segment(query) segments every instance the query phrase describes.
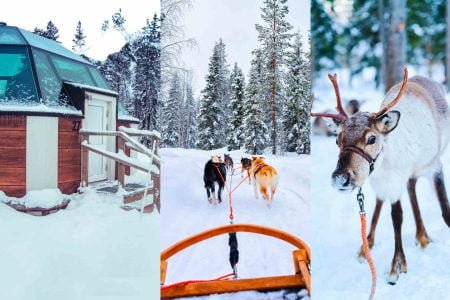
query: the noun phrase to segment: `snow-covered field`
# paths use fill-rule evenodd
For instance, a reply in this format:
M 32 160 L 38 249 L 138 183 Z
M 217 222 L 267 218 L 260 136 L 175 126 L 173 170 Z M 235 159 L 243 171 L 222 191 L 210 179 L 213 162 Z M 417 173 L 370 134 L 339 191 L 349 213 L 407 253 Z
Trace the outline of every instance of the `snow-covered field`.
M 370 271 L 365 261 L 361 262 L 356 258 L 361 244 L 360 235 L 359 210 L 355 194 L 341 194 L 331 187 L 331 174 L 336 165 L 338 153 L 334 137 L 329 138 L 313 136 L 312 141 L 312 196 L 311 207 L 313 224 L 311 229 L 312 235 L 311 241 L 313 258 L 312 271 L 313 299 L 367 299 L 370 292 Z M 415 225 L 411 208 L 406 190 L 402 197 L 404 220 L 402 230 L 404 247 L 408 268 L 408 274 L 401 274 L 397 284 L 393 286 L 387 284 L 387 278 L 394 251 L 394 237 L 389 205 L 387 202 L 383 207 L 375 236 L 375 243 L 372 253 L 378 273 L 378 282 L 375 299 L 450 299 L 450 230 L 444 223 L 434 190 L 428 180 L 422 179 L 418 183 L 418 199 L 426 229 L 433 242 L 424 250 L 415 245 Z M 382 100 L 382 94 L 365 81 L 359 82 L 360 89 L 350 91 L 344 80 L 340 91 L 344 99 L 355 97 L 369 101 L 363 105 L 362 110 L 374 110 Z M 318 80 L 316 87 L 325 102 L 317 102 L 318 111 L 325 107 L 332 108 L 335 104 L 334 94 L 330 84 L 324 80 Z M 363 188 L 366 198 L 366 210 L 369 224 L 375 205 L 375 197 L 368 182 Z M 450 192 L 450 149 L 443 158 L 444 172 L 446 176 L 447 191 Z
M 157 299 L 159 294 L 159 217 L 157 213 L 142 215 L 136 211 L 125 211 L 120 208 L 120 201 L 113 196 L 101 196 L 91 190 L 82 195 L 72 195 L 72 200 L 67 209 L 45 217 L 36 217 L 16 211 L 0 202 L 0 299 L 16 300 L 103 299 Z
M 163 159 L 162 178 L 161 248 L 165 249 L 176 242 L 200 231 L 227 224 L 229 211 L 226 190 L 223 194 L 224 202 L 215 206 L 208 203 L 203 181 L 203 170 L 206 162 L 213 153 L 223 155 L 224 150 L 210 151 L 178 149 L 162 149 L 161 154 Z M 252 223 L 280 229 L 295 235 L 308 243 L 311 237 L 310 230 L 309 184 L 310 170 L 309 156 L 299 156 L 292 154 L 286 156 L 266 156 L 266 162 L 277 168 L 280 176 L 280 184 L 270 210 L 262 199 L 256 200 L 251 186 L 247 182 L 237 189 L 233 196 L 235 223 Z M 285 242 L 268 237 L 253 234 L 239 233 L 238 238 L 240 257 L 238 267 L 238 273 L 241 278 L 246 278 L 293 274 L 292 253 L 293 247 Z M 191 279 L 211 279 L 230 273 L 231 269 L 228 261 L 229 251 L 227 234 L 193 246 L 171 258 L 168 265 L 167 284 Z M 283 292 L 269 293 L 246 292 L 226 295 L 215 295 L 203 298 L 212 299 L 283 299 Z M 241 151 L 232 151 L 231 155 L 236 166 L 240 166 Z M 234 186 L 242 179 L 236 175 L 233 179 Z M 302 291 L 299 296 L 291 295 L 289 299 L 297 299 L 306 293 Z

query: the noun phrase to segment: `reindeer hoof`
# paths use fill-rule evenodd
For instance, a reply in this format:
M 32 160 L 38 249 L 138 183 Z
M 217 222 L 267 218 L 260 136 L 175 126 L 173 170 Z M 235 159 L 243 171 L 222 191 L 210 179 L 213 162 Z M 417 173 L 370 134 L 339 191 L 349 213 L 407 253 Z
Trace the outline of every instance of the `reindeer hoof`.
M 212 199 L 210 198 L 208 198 L 208 201 L 211 205 L 212 203 Z
M 432 241 L 428 236 L 427 234 L 423 234 L 425 235 L 417 236 L 416 237 L 416 245 L 418 245 L 423 249 L 425 249 Z
M 391 269 L 389 276 L 388 283 L 392 285 L 395 285 L 399 277 L 400 273 L 405 273 L 407 272 L 407 268 L 406 261 L 404 254 L 402 252 L 395 254 L 395 255 L 392 262 Z

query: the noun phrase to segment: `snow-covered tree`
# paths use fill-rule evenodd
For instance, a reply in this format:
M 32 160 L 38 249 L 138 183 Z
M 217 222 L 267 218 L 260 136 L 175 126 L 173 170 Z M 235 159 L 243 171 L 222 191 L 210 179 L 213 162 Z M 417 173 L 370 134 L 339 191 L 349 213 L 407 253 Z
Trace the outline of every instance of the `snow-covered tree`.
M 283 110 L 283 115 L 282 122 L 284 135 L 284 146 L 285 150 L 291 152 L 296 151 L 299 153 L 309 153 L 310 149 L 310 120 L 309 115 L 311 91 L 310 62 L 309 58 L 304 52 L 300 33 L 297 33 L 287 60 L 288 70 L 286 80 L 287 100 Z
M 132 46 L 128 42 L 119 52 L 108 55 L 107 59 L 103 62 L 99 68 L 100 71 L 104 76 L 111 88 L 118 93 L 118 99 L 130 114 L 135 115 L 135 109 L 134 104 L 132 101 L 132 91 L 131 87 L 133 78 L 132 77 L 132 71 L 131 67 L 133 62 Z
M 145 26 L 141 31 L 140 35 L 133 41 L 134 55 L 135 61 L 133 86 L 134 94 L 134 98 L 135 116 L 141 120 L 140 128 L 149 130 L 158 129 L 159 122 L 157 119 L 159 106 L 161 75 L 160 67 L 161 63 L 160 56 L 160 34 L 159 19 L 155 13 L 152 21 L 148 20 Z
M 195 148 L 197 141 L 197 104 L 194 98 L 191 84 L 188 82 L 186 89 L 186 96 L 183 108 L 183 125 L 182 125 L 184 148 Z
M 174 73 L 169 88 L 168 98 L 165 104 L 163 114 L 163 118 L 164 122 L 163 127 L 163 133 L 162 142 L 164 146 L 169 147 L 180 147 L 181 145 L 182 114 L 183 102 L 183 92 L 180 78 L 178 73 Z
M 221 39 L 214 45 L 213 54 L 210 59 L 208 73 L 206 76 L 206 86 L 202 92 L 201 104 L 198 119 L 198 147 L 205 150 L 209 150 L 219 148 L 224 146 L 226 141 L 226 125 L 229 100 L 229 74 L 226 62 L 225 45 Z
M 244 132 L 245 138 L 244 145 L 247 152 L 253 154 L 262 154 L 270 139 L 268 126 L 266 124 L 264 111 L 262 103 L 265 98 L 264 79 L 264 62 L 262 58 L 262 54 L 260 50 L 255 50 L 253 53 L 254 57 L 252 61 L 249 77 L 249 81 L 246 90 L 246 94 L 244 108 Z
M 328 13 L 324 9 L 323 1 L 317 0 L 311 0 L 311 25 L 312 47 L 312 52 L 314 57 L 313 66 L 313 70 L 319 75 L 318 71 L 324 68 L 333 68 L 337 66 L 336 50 L 338 42 L 338 38 L 337 33 L 333 25 L 333 21 Z
M 289 46 L 289 42 L 292 35 L 290 31 L 292 27 L 286 18 L 289 10 L 286 4 L 287 0 L 264 0 L 264 6 L 261 8 L 262 12 L 261 17 L 264 24 L 255 26 L 258 32 L 258 39 L 261 44 L 261 50 L 263 55 L 263 59 L 265 63 L 265 80 L 267 80 L 267 86 L 269 90 L 267 94 L 266 103 L 270 104 L 271 136 L 272 153 L 277 154 L 278 140 L 278 126 L 279 112 L 283 102 L 283 81 L 285 61 L 285 53 Z
M 238 66 L 235 62 L 234 68 L 232 72 L 230 80 L 231 86 L 231 91 L 230 110 L 230 118 L 228 123 L 230 127 L 228 134 L 227 142 L 229 150 L 239 149 L 244 143 L 244 114 L 245 80 L 242 70 Z
M 46 29 L 41 29 L 36 27 L 33 32 L 34 33 L 46 38 L 56 41 L 58 41 L 59 35 L 59 31 L 55 24 L 50 20 L 47 24 Z
M 74 36 L 73 41 L 72 39 L 73 44 L 72 48 L 76 53 L 81 54 L 86 44 L 86 36 L 82 28 L 81 21 L 78 21 L 78 22 Z

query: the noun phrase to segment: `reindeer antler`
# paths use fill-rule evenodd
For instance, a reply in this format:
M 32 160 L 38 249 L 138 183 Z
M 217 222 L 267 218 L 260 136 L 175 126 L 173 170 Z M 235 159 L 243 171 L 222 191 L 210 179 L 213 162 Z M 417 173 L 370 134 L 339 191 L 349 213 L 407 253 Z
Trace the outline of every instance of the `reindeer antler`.
M 341 122 L 345 122 L 348 118 L 348 117 L 343 108 L 342 105 L 339 89 L 337 81 L 337 76 L 335 73 L 334 75 L 328 74 L 328 77 L 333 85 L 336 96 L 337 105 L 336 109 L 338 112 L 338 114 L 320 113 L 313 113 L 311 112 L 310 116 L 321 117 L 327 117 L 335 119 Z M 312 107 L 313 99 L 311 99 L 311 109 Z
M 403 94 L 406 89 L 406 85 L 408 80 L 408 71 L 406 67 L 404 70 L 404 76 L 401 88 L 400 88 L 399 92 L 395 98 L 389 103 L 385 106 L 378 112 L 377 113 L 373 113 L 371 117 L 373 119 L 375 119 L 386 113 L 389 110 L 398 103 L 401 98 Z

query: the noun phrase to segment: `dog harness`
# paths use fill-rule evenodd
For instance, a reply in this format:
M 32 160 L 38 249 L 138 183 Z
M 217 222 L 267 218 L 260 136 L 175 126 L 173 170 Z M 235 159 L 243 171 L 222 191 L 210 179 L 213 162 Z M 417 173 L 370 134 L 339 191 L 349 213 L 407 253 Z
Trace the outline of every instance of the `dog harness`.
M 254 171 L 254 177 L 256 177 L 256 175 L 263 167 L 268 166 L 267 164 L 263 163 L 259 164 L 255 167 L 257 167 L 256 171 Z

